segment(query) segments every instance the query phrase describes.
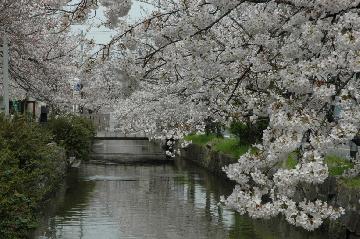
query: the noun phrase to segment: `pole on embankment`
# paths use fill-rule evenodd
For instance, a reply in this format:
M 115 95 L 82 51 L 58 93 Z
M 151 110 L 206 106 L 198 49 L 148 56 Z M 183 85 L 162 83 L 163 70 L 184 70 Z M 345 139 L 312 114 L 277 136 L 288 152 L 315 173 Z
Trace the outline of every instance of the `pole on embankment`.
M 6 32 L 3 37 L 3 98 L 4 106 L 5 116 L 8 116 L 9 114 L 9 44 L 7 34 L 6 36 Z

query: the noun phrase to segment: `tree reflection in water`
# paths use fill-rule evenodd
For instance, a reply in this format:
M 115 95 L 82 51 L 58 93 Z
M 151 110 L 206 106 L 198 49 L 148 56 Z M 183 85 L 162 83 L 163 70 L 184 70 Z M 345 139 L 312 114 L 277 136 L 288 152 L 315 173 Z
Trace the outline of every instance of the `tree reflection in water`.
M 65 239 L 76 239 L 80 238 L 89 239 L 148 238 L 160 239 L 171 238 L 201 238 L 218 239 L 229 238 L 254 239 L 258 238 L 297 239 L 318 239 L 327 238 L 319 232 L 311 233 L 291 227 L 279 219 L 268 221 L 253 220 L 218 206 L 220 196 L 230 194 L 234 185 L 223 179 L 193 165 L 182 161 L 177 161 L 173 164 L 141 165 L 107 165 L 85 164 L 78 169 L 70 173 L 67 180 L 67 187 L 62 196 L 57 198 L 53 203 L 55 210 L 48 212 L 49 216 L 38 231 L 36 239 L 45 234 L 48 238 Z

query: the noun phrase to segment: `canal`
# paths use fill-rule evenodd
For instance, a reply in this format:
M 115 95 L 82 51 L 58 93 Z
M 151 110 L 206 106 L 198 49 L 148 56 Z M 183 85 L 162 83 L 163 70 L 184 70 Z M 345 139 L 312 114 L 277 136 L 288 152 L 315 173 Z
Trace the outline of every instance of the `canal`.
M 233 189 L 233 184 L 209 173 L 201 168 L 183 161 L 177 161 L 170 163 L 144 164 L 118 164 L 95 161 L 90 161 L 70 171 L 63 186 L 58 193 L 44 211 L 40 225 L 34 235 L 33 239 L 159 239 L 175 239 L 179 238 L 192 239 L 208 238 L 215 239 L 233 238 L 250 239 L 298 239 L 302 238 L 315 239 L 328 238 L 322 232 L 309 233 L 297 228 L 291 227 L 283 221 L 278 219 L 269 221 L 253 220 L 226 209 L 218 204 L 221 195 L 229 195 Z

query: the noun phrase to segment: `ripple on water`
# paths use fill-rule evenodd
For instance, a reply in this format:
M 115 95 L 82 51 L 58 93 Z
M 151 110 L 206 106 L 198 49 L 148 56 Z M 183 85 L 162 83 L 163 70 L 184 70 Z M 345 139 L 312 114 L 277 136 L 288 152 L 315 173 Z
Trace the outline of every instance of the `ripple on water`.
M 137 181 L 141 180 L 140 178 L 136 178 L 122 177 L 111 176 L 99 175 L 93 175 L 95 176 L 90 176 L 83 179 L 85 181 L 126 181 Z

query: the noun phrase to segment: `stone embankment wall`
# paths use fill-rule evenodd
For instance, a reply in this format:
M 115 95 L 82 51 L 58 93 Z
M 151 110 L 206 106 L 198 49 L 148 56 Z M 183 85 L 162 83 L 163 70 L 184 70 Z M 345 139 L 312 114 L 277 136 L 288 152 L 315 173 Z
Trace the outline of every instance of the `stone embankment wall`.
M 334 177 L 330 177 L 321 185 L 302 185 L 295 196 L 300 202 L 305 197 L 311 200 L 318 199 L 328 201 L 331 205 L 340 206 L 346 210 L 346 214 L 336 221 L 331 221 L 324 226 L 329 234 L 329 238 L 336 239 L 360 239 L 360 188 L 349 188 Z M 222 177 L 226 177 L 225 173 L 222 170 L 223 167 L 237 161 L 237 159 L 232 156 L 223 154 L 215 151 L 211 149 L 211 145 L 201 146 L 202 145 L 191 144 L 186 148 L 181 150 L 181 158 L 192 162 Z
M 181 150 L 181 157 L 182 159 L 191 161 L 200 166 L 208 170 L 213 173 L 226 178 L 226 174 L 222 170 L 223 167 L 228 165 L 237 161 L 233 156 L 214 151 L 211 149 L 211 145 L 202 146 L 195 144 L 190 144 L 188 147 Z

